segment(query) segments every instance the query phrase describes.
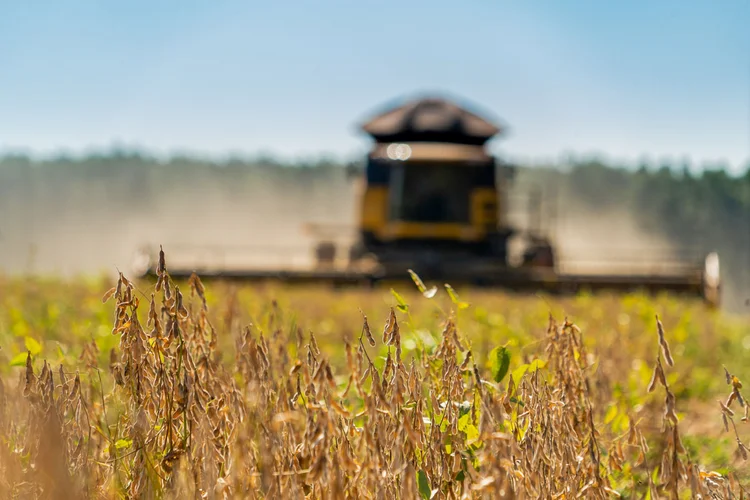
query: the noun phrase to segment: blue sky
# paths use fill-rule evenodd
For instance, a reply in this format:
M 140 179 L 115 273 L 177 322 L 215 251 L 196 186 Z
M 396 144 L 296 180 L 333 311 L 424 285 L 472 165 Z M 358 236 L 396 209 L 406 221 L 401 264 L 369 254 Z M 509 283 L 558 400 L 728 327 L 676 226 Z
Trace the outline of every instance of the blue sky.
M 392 98 L 424 91 L 448 92 L 477 104 L 509 126 L 509 134 L 493 146 L 508 157 L 555 160 L 568 150 L 581 154 L 597 152 L 625 161 L 689 158 L 694 164 L 724 160 L 736 169 L 750 158 L 750 2 L 737 0 L 582 1 L 391 1 L 170 1 L 0 1 L 0 150 L 22 149 L 41 154 L 106 149 L 115 142 L 157 153 L 188 151 L 216 155 L 265 151 L 287 157 L 329 152 L 338 155 L 360 154 L 369 144 L 354 125 Z

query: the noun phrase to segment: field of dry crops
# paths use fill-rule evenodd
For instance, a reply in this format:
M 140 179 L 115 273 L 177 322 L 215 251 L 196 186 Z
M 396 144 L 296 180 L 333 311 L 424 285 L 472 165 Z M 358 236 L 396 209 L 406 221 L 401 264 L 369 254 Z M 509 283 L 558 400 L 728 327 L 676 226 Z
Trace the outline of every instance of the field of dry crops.
M 318 287 L 234 286 L 191 279 L 177 284 L 163 271 L 157 283 L 98 280 L 62 281 L 0 278 L 0 493 L 3 498 L 608 498 L 741 498 L 750 483 L 746 462 L 750 433 L 742 385 L 750 358 L 750 331 L 745 323 L 703 308 L 703 304 L 666 297 L 525 297 L 446 287 L 420 290 L 421 282 L 393 290 L 326 290 Z

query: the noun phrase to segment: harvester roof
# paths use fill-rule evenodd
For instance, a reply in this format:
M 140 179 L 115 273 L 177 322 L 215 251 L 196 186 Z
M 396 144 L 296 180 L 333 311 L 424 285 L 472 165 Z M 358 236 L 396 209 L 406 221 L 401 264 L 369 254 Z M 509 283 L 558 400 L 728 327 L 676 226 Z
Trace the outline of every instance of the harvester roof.
M 362 125 L 361 129 L 370 135 L 378 142 L 442 142 L 472 145 L 482 145 L 502 131 L 499 126 L 445 98 L 435 97 L 425 97 L 411 100 L 401 105 L 382 112 Z

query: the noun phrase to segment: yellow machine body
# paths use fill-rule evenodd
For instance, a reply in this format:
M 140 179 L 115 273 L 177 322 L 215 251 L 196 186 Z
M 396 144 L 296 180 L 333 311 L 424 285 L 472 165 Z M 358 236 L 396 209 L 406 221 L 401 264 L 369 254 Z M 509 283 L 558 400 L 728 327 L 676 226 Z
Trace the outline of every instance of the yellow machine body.
M 453 189 L 464 189 L 465 193 L 457 194 L 456 198 L 465 198 L 469 205 L 465 209 L 465 217 L 446 217 L 442 220 L 405 220 L 398 215 L 399 204 L 397 196 L 415 196 L 415 193 L 398 193 L 398 182 L 387 181 L 399 175 L 401 169 L 413 169 L 414 182 L 424 185 L 445 183 L 449 176 L 469 176 L 476 168 L 495 168 L 494 162 L 476 147 L 457 151 L 447 159 L 441 155 L 452 145 L 428 145 L 392 144 L 377 146 L 369 156 L 368 168 L 377 168 L 381 170 L 390 170 L 384 181 L 367 179 L 360 185 L 358 222 L 360 231 L 383 243 L 398 240 L 435 240 L 479 243 L 487 240 L 499 225 L 498 203 L 501 197 L 499 186 L 493 183 L 475 184 L 465 188 L 457 186 Z M 388 147 L 410 149 L 413 154 L 406 160 L 390 159 L 383 153 Z M 432 179 L 446 173 L 451 172 L 442 179 Z M 473 164 L 478 158 L 482 167 L 478 167 Z

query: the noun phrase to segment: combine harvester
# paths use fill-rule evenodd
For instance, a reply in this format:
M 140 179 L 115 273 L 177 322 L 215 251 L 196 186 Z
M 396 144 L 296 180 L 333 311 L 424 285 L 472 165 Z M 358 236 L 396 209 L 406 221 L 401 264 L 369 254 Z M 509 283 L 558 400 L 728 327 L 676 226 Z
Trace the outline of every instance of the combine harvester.
M 502 163 L 488 152 L 486 143 L 501 132 L 500 127 L 449 100 L 438 98 L 421 98 L 382 112 L 363 125 L 362 129 L 375 140 L 366 160 L 362 175 L 358 176 L 357 194 L 359 207 L 355 235 L 345 258 L 338 258 L 334 229 L 309 225 L 310 229 L 324 235 L 315 246 L 315 264 L 307 267 L 246 265 L 210 262 L 208 249 L 203 249 L 204 258 L 180 264 L 179 250 L 165 248 L 168 272 L 175 278 L 189 277 L 194 271 L 203 278 L 250 280 L 278 280 L 283 282 L 370 285 L 380 282 L 411 281 L 409 270 L 416 272 L 423 280 L 458 285 L 490 286 L 525 292 L 573 293 L 583 290 L 670 292 L 700 297 L 713 307 L 719 304 L 719 261 L 716 253 L 701 256 L 694 260 L 670 262 L 636 260 L 633 267 L 614 257 L 594 272 L 569 272 L 561 269 L 552 241 L 537 230 L 522 230 L 509 224 L 508 201 L 513 192 L 514 167 Z M 137 254 L 135 269 L 140 276 L 154 275 L 159 250 L 148 249 Z M 511 237 L 523 242 L 520 257 L 513 263 L 509 252 Z M 202 249 L 192 249 L 191 253 L 200 257 Z M 543 200 L 537 198 L 535 210 Z M 228 249 L 217 249 L 219 255 Z

